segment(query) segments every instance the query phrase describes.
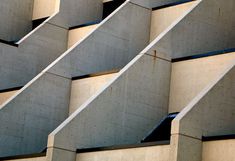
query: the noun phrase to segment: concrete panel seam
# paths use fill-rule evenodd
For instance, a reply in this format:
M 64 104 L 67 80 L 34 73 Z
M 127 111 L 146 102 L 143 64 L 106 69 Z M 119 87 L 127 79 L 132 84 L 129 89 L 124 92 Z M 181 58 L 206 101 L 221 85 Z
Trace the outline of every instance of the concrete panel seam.
M 170 62 L 171 64 L 172 61 L 158 56 L 154 56 L 150 54 L 146 53 L 144 54 L 148 56 L 149 56 L 160 59 L 164 61 Z

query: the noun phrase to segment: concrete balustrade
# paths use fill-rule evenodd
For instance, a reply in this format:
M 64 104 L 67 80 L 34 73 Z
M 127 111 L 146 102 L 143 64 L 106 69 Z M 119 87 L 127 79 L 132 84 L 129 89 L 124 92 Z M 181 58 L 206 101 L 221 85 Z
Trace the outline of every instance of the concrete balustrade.
M 173 24 L 174 28 L 172 29 L 166 34 L 158 39 L 157 39 L 152 43 L 157 43 L 152 49 L 151 51 L 155 51 L 159 55 L 163 55 L 167 58 L 171 57 L 172 59 L 190 56 L 213 51 L 224 50 L 235 46 L 233 39 L 234 39 L 234 31 L 233 33 L 234 25 L 234 11 L 233 13 L 234 4 L 232 0 L 225 3 L 221 0 L 215 2 L 215 0 L 200 0 L 196 3 L 201 2 L 195 9 L 177 24 Z M 222 15 L 219 13 L 225 13 Z M 153 52 L 149 54 L 154 54 Z
M 189 104 L 192 99 L 196 97 L 198 93 L 200 93 L 203 89 L 220 75 L 230 66 L 234 63 L 235 57 L 235 53 L 233 52 L 234 53 L 230 53 L 219 55 L 184 61 L 176 62 L 172 64 L 171 85 L 170 97 L 169 104 L 169 113 L 178 112 L 182 110 Z
M 102 0 L 78 0 L 71 0 L 67 1 L 61 1 L 60 6 L 60 10 L 58 14 L 56 13 L 53 15 L 42 24 L 23 38 L 17 43 L 19 46 L 18 48 L 4 44 L 0 44 L 1 51 L 0 52 L 1 57 L 0 62 L 0 73 L 1 77 L 0 84 L 0 89 L 13 88 L 11 87 L 23 86 L 32 79 L 63 53 L 67 50 L 68 36 L 68 28 L 75 24 L 86 23 L 93 21 L 97 21 L 101 19 L 102 15 Z M 69 10 L 71 12 L 65 12 Z M 71 6 L 74 7 L 67 8 Z
M 198 161 L 202 159 L 202 144 L 201 140 L 202 136 L 209 136 L 220 135 L 233 134 L 235 131 L 234 124 L 233 124 L 235 120 L 233 116 L 234 112 L 233 108 L 235 103 L 234 95 L 235 85 L 235 61 L 233 58 L 233 64 L 228 67 L 217 79 L 212 82 L 190 102 L 176 118 L 173 122 L 172 137 L 173 142 L 171 146 L 171 153 L 174 154 L 172 160 L 183 161 L 187 160 L 193 156 L 193 160 Z
M 169 145 L 160 145 L 158 146 L 143 147 L 131 148 L 122 149 L 112 150 L 102 151 L 92 152 L 82 153 L 78 153 L 76 157 L 76 161 L 95 161 L 99 160 L 114 161 L 158 161 L 169 161 Z
M 18 40 L 32 30 L 32 26 L 33 4 L 35 2 L 32 0 L 21 0 L 23 1 L 15 0 L 10 0 L 12 1 L 7 0 L 3 0 L 1 1 L 0 10 L 0 39 L 7 41 L 16 41 Z

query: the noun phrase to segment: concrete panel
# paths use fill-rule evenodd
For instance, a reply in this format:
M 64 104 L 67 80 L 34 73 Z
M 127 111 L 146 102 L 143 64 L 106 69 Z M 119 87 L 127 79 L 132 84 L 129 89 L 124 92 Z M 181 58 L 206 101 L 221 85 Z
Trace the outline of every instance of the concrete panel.
M 68 41 L 68 48 L 72 47 L 75 44 L 86 36 L 93 30 L 98 26 L 96 25 L 89 25 L 91 26 L 82 27 L 75 29 L 69 30 Z
M 135 3 L 144 7 L 151 8 L 162 6 L 173 3 L 180 1 L 178 0 L 131 0 L 131 2 Z
M 65 53 L 63 60 L 56 64 L 50 71 L 58 74 L 59 75 L 64 75 L 66 73 L 71 73 L 73 77 L 94 73 L 119 69 L 123 67 L 131 60 L 147 45 L 149 41 L 150 23 L 151 11 L 149 10 L 131 3 L 124 3 L 119 10 L 114 13 L 105 21 L 100 24 L 96 30 L 69 52 Z
M 59 11 L 59 6 L 60 0 L 34 0 L 33 15 L 32 19 L 35 20 L 51 16 L 54 13 Z
M 114 73 L 116 74 L 109 74 L 82 79 L 72 81 L 71 90 L 70 102 L 69 113 L 71 114 L 75 111 L 84 103 L 93 95 L 96 93 L 109 82 L 118 74 Z M 1 99 L 1 94 L 0 96 L 0 101 Z
M 12 91 L 8 92 L 0 93 L 0 106 L 7 100 L 14 95 L 17 91 L 16 89 L 16 91 Z
M 173 58 L 177 58 L 182 57 L 199 54 L 205 53 L 213 51 L 222 50 L 234 47 L 234 21 L 235 13 L 232 11 L 235 6 L 235 2 L 232 0 L 228 0 L 225 4 L 223 0 L 203 0 L 200 4 L 172 29 L 166 34 L 165 34 L 161 40 L 157 40 L 157 44 L 152 48 L 152 51 L 155 50 L 159 53 L 164 54 Z
M 235 151 L 235 140 L 217 140 L 219 141 L 215 141 L 203 142 L 203 148 L 202 161 L 224 161 L 222 160 L 231 161 L 235 161 L 234 153 Z
M 191 100 L 195 97 L 207 86 L 227 69 L 227 67 L 231 66 L 234 62 L 235 58 L 235 53 L 229 53 L 227 54 L 226 54 L 197 59 L 185 61 L 177 62 L 172 64 L 171 85 L 170 96 L 169 109 L 169 113 L 178 112 L 180 112 L 183 108 L 187 106 Z
M 156 146 L 137 148 L 128 149 L 116 150 L 104 151 L 98 152 L 94 152 L 77 154 L 76 161 L 95 161 L 99 160 L 106 161 L 169 161 L 169 145 L 164 145 L 162 146 Z
M 191 137 L 185 136 L 187 135 L 173 134 L 171 137 L 170 152 L 169 161 L 203 161 L 201 160 L 202 146 L 202 141 L 199 139 Z
M 68 111 L 70 90 L 70 86 L 71 80 L 66 78 L 56 76 L 56 75 L 45 73 L 42 76 L 40 75 L 33 80 L 24 87 L 12 98 L 3 104 L 0 108 L 0 146 L 0 157 L 8 156 L 26 154 L 39 153 L 46 147 L 47 139 L 48 134 L 58 126 L 68 115 Z
M 233 122 L 235 121 L 234 117 L 235 109 L 234 111 L 235 99 L 234 93 L 235 87 L 235 72 L 234 63 L 215 80 L 213 81 L 192 100 L 173 121 L 172 135 L 183 135 L 192 138 L 200 140 L 202 136 L 226 135 L 230 134 L 234 134 L 235 130 Z M 192 146 L 189 148 L 184 150 L 180 149 L 177 149 L 178 144 L 175 146 L 171 146 L 172 150 L 176 151 L 176 156 L 185 156 L 190 155 L 194 150 L 197 146 Z M 202 156 L 199 152 L 196 158 L 195 155 L 195 161 L 200 161 Z M 187 159 L 175 159 L 178 157 L 174 157 L 173 161 L 187 161 Z M 177 142 L 179 143 L 181 142 L 180 137 Z
M 195 2 L 189 2 L 191 3 L 186 3 L 179 5 L 174 6 L 165 8 L 152 11 L 151 22 L 150 40 L 150 42 L 152 41 L 167 28 L 171 25 L 179 18 L 184 14 L 189 11 L 193 4 L 197 3 Z
M 3 44 L 0 44 L 0 73 L 1 77 L 0 82 L 0 89 L 12 88 L 14 87 L 23 86 L 32 79 L 39 73 L 47 66 L 64 52 L 67 48 L 67 30 L 57 27 L 48 23 L 46 23 L 34 32 L 22 42 L 20 44 L 18 48 Z
M 84 24 L 92 22 L 96 22 L 102 20 L 103 6 L 103 0 L 65 0 L 67 1 L 61 0 L 60 3 L 60 11 L 57 16 L 55 16 L 51 22 L 51 23 L 67 29 L 70 27 L 76 26 L 82 24 Z
M 118 77 L 114 81 L 109 84 L 95 96 L 89 100 L 81 107 L 76 111 L 53 132 L 49 136 L 48 147 L 66 149 L 70 151 L 74 151 L 78 148 L 85 148 L 101 146 L 108 146 L 122 144 L 130 144 L 139 142 L 153 126 L 161 120 L 167 113 L 168 108 L 169 86 L 171 63 L 148 55 L 139 55 L 119 73 Z M 64 155 L 60 152 L 59 156 L 53 156 L 47 160 L 54 160 Z
M 8 160 L 6 161 L 46 161 L 46 157 L 37 157 L 35 158 L 20 159 L 16 159 Z M 2 160 L 5 161 L 7 160 Z
M 73 20 L 83 23 L 89 22 L 93 20 L 98 20 L 102 15 L 102 6 L 100 0 L 95 1 L 93 0 L 66 0 L 66 2 L 61 0 L 60 14 L 53 16 L 41 25 L 18 42 L 20 48 L 18 48 L 3 44 L 0 44 L 0 73 L 1 77 L 0 84 L 0 89 L 4 89 L 19 86 L 23 86 L 45 68 L 53 61 L 61 55 L 67 48 L 68 30 L 62 27 L 58 26 L 58 23 L 53 24 L 55 19 L 66 20 L 62 26 Z M 72 5 L 72 8 L 65 8 Z
M 30 31 L 31 31 L 32 27 L 32 20 L 33 4 L 34 0 L 25 0 L 21 1 L 17 0 L 10 0 L 12 1 L 6 0 L 1 0 L 0 11 L 0 39 L 2 39 L 8 41 L 17 41 Z

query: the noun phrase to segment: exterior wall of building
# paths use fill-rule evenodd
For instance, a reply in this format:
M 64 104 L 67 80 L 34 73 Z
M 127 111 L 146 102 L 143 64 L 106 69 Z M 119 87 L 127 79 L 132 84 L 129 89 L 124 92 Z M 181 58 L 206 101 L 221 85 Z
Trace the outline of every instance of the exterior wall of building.
M 52 15 L 56 12 L 59 12 L 60 0 L 34 0 L 33 15 L 32 19 L 35 20 L 51 16 Z
M 79 107 L 100 90 L 118 74 L 114 73 L 116 74 L 109 74 L 98 76 L 82 79 L 72 81 L 71 92 L 70 101 L 70 105 L 69 110 L 70 108 L 70 114 L 71 114 L 79 108 Z
M 75 112 L 49 136 L 48 147 L 48 160 L 56 160 L 62 158 L 59 160 L 66 160 L 69 155 L 72 159 L 74 154 L 70 151 L 74 151 L 78 148 L 85 148 L 101 146 L 108 146 L 124 144 L 130 144 L 138 142 L 165 116 L 167 115 L 168 109 L 169 87 L 171 63 L 148 55 L 139 55 L 122 71 L 118 75 L 116 79 L 94 96 Z M 59 149 L 68 149 L 66 150 L 57 150 Z
M 233 161 L 235 160 L 234 156 L 235 146 L 235 140 L 233 139 L 229 139 L 231 140 L 225 140 L 211 141 L 203 142 L 203 146 L 202 161 L 220 161 L 224 160 L 229 161 Z
M 226 54 L 197 59 L 177 62 L 172 64 L 171 85 L 170 99 L 169 106 L 169 113 L 178 112 L 179 112 L 187 106 L 193 98 L 194 98 L 205 88 L 222 73 L 230 66 L 234 63 L 235 57 L 235 53 L 230 53 Z
M 75 44 L 79 41 L 83 39 L 85 37 L 93 30 L 98 26 L 96 25 L 89 25 L 91 26 L 82 27 L 75 29 L 69 30 L 68 41 L 68 48 L 72 47 Z
M 1 105 L 11 97 L 18 91 L 12 91 L 8 92 L 0 93 L 0 105 Z
M 160 34 L 165 30 L 184 14 L 187 13 L 192 6 L 192 5 L 196 3 L 197 2 L 189 2 L 191 3 L 187 3 L 170 7 L 165 8 L 152 11 L 151 22 L 150 40 L 150 42 L 152 41 Z
M 34 158 L 30 158 L 22 159 L 18 159 L 6 160 L 9 161 L 46 161 L 46 157 L 38 157 Z M 4 159 L 3 161 L 5 161 Z
M 157 43 L 152 49 L 153 50 L 160 54 L 165 55 L 165 57 L 178 58 L 194 55 L 201 54 L 214 51 L 223 50 L 234 47 L 234 31 L 233 33 L 234 25 L 234 14 L 233 10 L 235 3 L 231 0 L 225 3 L 221 0 L 215 2 L 215 0 L 205 0 L 201 1 L 195 1 L 200 3 L 197 7 L 190 12 L 185 18 L 176 25 L 166 34 L 160 39 Z
M 135 148 L 118 150 L 114 150 L 97 152 L 93 152 L 77 154 L 76 161 L 95 161 L 99 160 L 114 161 L 157 161 L 169 161 L 169 145 L 165 145 L 161 146 L 153 146 L 149 147 Z
M 12 1 L 7 0 L 3 0 L 1 1 L 0 10 L 0 39 L 2 39 L 8 41 L 17 41 L 29 32 L 31 31 L 32 27 L 32 23 L 33 5 L 34 1 L 32 0 L 21 0 L 23 1 L 15 0 L 10 0 Z

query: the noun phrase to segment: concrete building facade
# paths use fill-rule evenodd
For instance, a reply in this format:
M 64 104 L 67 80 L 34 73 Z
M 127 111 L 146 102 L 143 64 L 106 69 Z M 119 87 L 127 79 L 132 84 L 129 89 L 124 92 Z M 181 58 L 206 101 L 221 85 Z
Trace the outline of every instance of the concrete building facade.
M 235 130 L 234 126 L 235 116 L 235 35 L 234 31 L 235 25 L 235 0 L 162 0 L 52 0 L 23 0 L 19 2 L 14 0 L 10 2 L 4 0 L 0 5 L 1 11 L 0 22 L 8 22 L 0 24 L 0 156 L 0 160 L 39 161 L 155 161 L 233 161 L 235 149 Z

